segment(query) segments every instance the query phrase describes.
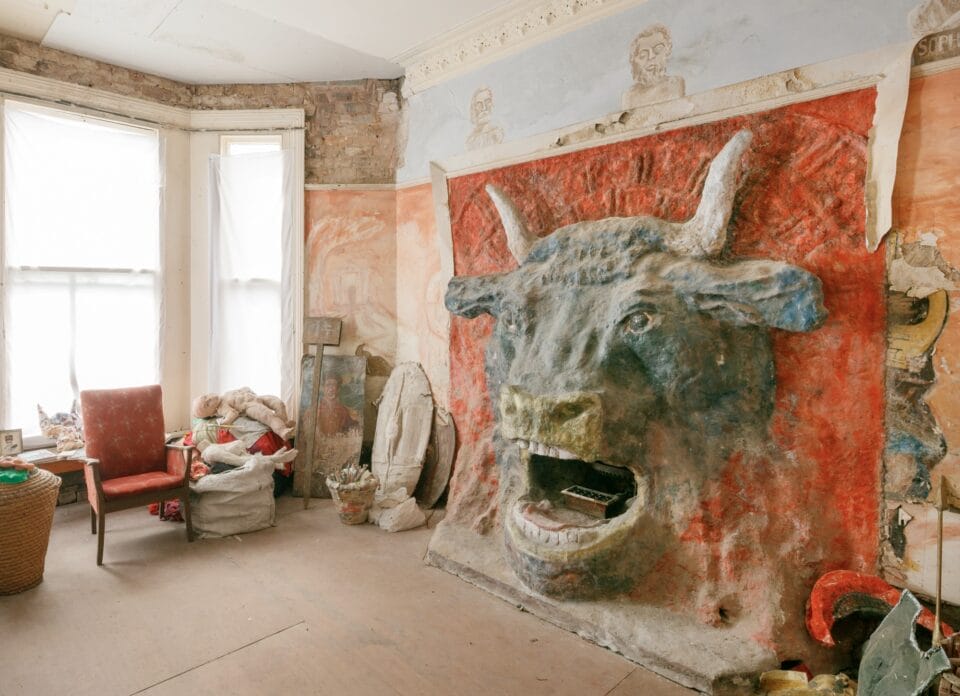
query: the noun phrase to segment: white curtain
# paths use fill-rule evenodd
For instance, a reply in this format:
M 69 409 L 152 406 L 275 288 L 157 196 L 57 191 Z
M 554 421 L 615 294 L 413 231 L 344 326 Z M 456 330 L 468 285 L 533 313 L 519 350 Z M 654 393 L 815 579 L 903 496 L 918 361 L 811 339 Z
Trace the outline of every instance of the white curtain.
M 139 385 L 158 382 L 160 303 L 160 141 L 158 132 L 6 100 L 3 107 L 3 192 L 4 214 L 0 252 L 3 289 L 0 316 L 4 340 L 0 348 L 0 420 L 4 427 L 23 428 L 25 437 L 38 433 L 36 404 L 51 412 L 68 410 L 81 389 Z
M 256 393 L 278 395 L 293 413 L 296 377 L 295 312 L 295 244 L 303 243 L 293 226 L 293 156 L 289 151 L 277 150 L 272 152 L 250 152 L 234 155 L 210 156 L 210 200 L 212 321 L 209 366 L 209 390 L 217 393 L 247 385 Z

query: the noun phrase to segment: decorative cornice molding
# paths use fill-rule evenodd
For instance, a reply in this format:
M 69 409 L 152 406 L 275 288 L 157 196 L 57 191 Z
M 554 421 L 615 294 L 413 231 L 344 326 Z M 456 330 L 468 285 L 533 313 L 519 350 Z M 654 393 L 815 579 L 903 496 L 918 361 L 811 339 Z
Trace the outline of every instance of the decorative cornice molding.
M 603 17 L 612 15 L 642 3 L 647 0 L 525 0 L 487 14 L 455 30 L 443 34 L 441 38 L 415 47 L 391 59 L 405 67 L 404 95 L 409 96 L 453 77 L 573 30 Z

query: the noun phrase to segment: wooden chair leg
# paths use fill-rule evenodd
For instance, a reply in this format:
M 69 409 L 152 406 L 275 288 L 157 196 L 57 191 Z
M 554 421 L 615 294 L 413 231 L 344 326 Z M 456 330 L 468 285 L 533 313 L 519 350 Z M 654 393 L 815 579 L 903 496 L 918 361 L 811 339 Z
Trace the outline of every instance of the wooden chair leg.
M 105 515 L 102 511 L 98 511 L 97 528 L 98 539 L 97 558 L 97 566 L 103 566 L 103 559 Z
M 180 499 L 181 501 L 181 506 L 186 527 L 187 536 L 188 542 L 192 542 L 194 539 L 194 532 L 192 527 L 191 512 L 189 498 L 188 494 Z
M 96 534 L 97 528 L 97 514 L 95 510 L 92 505 L 90 510 L 91 516 L 91 534 Z

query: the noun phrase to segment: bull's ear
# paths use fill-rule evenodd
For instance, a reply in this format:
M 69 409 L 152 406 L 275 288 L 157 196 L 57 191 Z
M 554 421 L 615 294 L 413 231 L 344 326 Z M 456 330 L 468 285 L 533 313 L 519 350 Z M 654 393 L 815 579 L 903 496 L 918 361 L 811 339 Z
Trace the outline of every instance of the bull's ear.
M 445 296 L 445 306 L 452 313 L 469 318 L 473 318 L 485 313 L 495 316 L 497 312 L 502 288 L 506 274 L 493 274 L 481 276 L 469 276 L 453 277 L 449 282 Z
M 823 303 L 821 282 L 815 275 L 799 267 L 775 261 L 741 261 L 725 266 L 691 260 L 674 265 L 665 275 L 684 298 L 697 309 L 724 321 L 739 325 L 758 325 L 798 332 L 810 331 L 820 326 L 828 315 Z

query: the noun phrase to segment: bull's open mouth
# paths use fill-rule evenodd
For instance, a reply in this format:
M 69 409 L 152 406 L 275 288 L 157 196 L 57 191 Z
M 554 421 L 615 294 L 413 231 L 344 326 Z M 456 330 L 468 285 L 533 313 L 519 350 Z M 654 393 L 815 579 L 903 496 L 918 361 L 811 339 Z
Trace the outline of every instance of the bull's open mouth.
M 581 460 L 572 452 L 542 443 L 517 440 L 527 487 L 512 507 L 509 526 L 516 540 L 530 550 L 536 550 L 538 556 L 551 556 L 557 553 L 567 556 L 591 551 L 611 543 L 633 528 L 644 507 L 647 489 L 645 479 L 630 468 L 597 461 L 591 462 Z

